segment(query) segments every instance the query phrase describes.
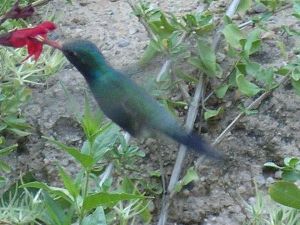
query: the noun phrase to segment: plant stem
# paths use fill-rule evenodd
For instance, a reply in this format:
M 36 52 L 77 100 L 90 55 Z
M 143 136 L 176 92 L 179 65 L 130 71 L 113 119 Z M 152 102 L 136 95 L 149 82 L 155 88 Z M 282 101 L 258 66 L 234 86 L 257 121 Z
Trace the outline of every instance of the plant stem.
M 88 194 L 88 190 L 89 182 L 90 172 L 87 170 L 83 173 L 85 173 L 85 181 L 82 192 L 82 197 L 83 201 L 87 196 Z M 84 217 L 85 217 L 85 211 L 81 205 L 80 210 L 79 221 L 79 225 L 81 225 Z

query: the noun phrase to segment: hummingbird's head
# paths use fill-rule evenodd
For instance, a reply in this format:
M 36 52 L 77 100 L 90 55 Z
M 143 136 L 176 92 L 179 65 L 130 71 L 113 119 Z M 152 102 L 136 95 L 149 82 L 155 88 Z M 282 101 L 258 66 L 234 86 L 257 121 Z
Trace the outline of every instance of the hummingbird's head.
M 73 40 L 68 42 L 67 42 L 62 45 L 62 52 L 73 65 L 87 78 L 90 78 L 95 75 L 95 71 L 101 71 L 101 70 L 106 64 L 105 60 L 103 56 L 95 44 L 89 41 L 85 40 Z

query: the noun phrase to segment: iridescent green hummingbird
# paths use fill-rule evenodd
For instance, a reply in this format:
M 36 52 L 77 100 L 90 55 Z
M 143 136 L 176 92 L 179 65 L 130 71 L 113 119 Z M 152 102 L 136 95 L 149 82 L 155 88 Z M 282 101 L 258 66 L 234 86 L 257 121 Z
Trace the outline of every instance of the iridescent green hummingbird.
M 95 98 L 105 115 L 122 128 L 133 136 L 137 137 L 145 131 L 156 134 L 157 133 L 163 134 L 183 145 L 200 153 L 213 158 L 221 159 L 221 154 L 214 150 L 198 135 L 194 133 L 188 132 L 183 128 L 171 114 L 143 89 L 120 72 L 114 69 L 106 62 L 104 57 L 98 49 L 92 42 L 84 40 L 77 40 L 63 43 L 61 49 L 63 53 L 67 58 L 80 72 L 86 80 Z

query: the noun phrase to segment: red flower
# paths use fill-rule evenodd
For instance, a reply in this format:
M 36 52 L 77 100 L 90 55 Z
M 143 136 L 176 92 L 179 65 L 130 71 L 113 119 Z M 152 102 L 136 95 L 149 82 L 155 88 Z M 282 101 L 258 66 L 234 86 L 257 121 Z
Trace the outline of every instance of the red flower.
M 42 23 L 33 28 L 17 29 L 5 34 L 1 35 L 0 38 L 0 45 L 8 46 L 16 48 L 27 47 L 28 53 L 28 55 L 23 61 L 27 60 L 29 57 L 33 56 L 35 60 L 38 60 L 42 51 L 43 47 L 43 42 L 36 40 L 39 39 L 47 40 L 47 33 L 55 29 L 56 29 L 56 25 L 50 21 L 46 21 Z

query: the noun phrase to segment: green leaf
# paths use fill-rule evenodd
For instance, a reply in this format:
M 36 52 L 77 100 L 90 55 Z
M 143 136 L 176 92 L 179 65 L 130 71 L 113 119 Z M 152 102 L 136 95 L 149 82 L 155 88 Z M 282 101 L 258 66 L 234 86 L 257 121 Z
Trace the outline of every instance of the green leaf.
M 139 213 L 140 211 L 139 215 L 143 221 L 145 225 L 146 224 L 149 224 L 151 221 L 153 216 L 152 215 L 152 211 L 150 211 L 149 203 L 150 202 L 145 200 L 145 202 L 144 200 L 138 209 Z
M 95 211 L 91 214 L 83 218 L 82 225 L 105 225 L 107 224 L 106 221 L 105 213 L 104 212 L 103 207 L 97 207 Z
M 294 0 L 293 5 L 293 11 L 295 11 L 291 14 L 294 16 L 299 19 L 300 19 L 300 1 L 298 0 Z
M 248 74 L 254 77 L 259 81 L 262 81 L 264 84 L 267 90 L 270 90 L 276 87 L 277 85 L 274 78 L 274 73 L 272 69 L 265 69 L 259 64 L 255 62 L 246 62 L 246 68 L 247 74 Z
M 98 133 L 92 145 L 92 147 L 90 153 L 93 158 L 95 163 L 102 159 L 106 153 L 112 149 L 117 139 L 120 134 L 119 131 L 119 127 L 112 123 L 109 123 L 102 127 L 101 132 Z M 82 149 L 82 153 L 89 153 L 85 151 L 87 150 Z
M 222 31 L 228 44 L 234 48 L 236 49 L 240 49 L 242 47 L 240 41 L 245 38 L 244 37 L 242 33 L 238 27 L 234 24 L 229 24 L 224 27 L 223 31 Z
M 14 116 L 9 116 L 4 118 L 3 117 L 3 121 L 11 128 L 13 128 L 21 130 L 30 128 L 30 127 L 23 118 L 18 118 Z
M 149 174 L 151 177 L 161 177 L 161 170 L 157 169 L 159 170 L 150 171 Z
M 47 221 L 46 225 L 47 224 L 64 225 L 68 225 L 72 224 L 72 219 L 74 215 L 74 211 L 72 208 L 68 208 L 68 210 L 64 210 L 66 209 L 57 201 L 53 200 L 47 193 L 44 193 L 44 198 L 43 200 L 45 204 L 45 210 L 43 214 L 43 221 L 45 222 Z
M 292 79 L 291 78 L 291 82 L 296 94 L 299 95 L 300 95 L 300 80 L 296 81 Z
M 84 114 L 82 118 L 81 124 L 83 128 L 85 134 L 88 140 L 89 140 L 92 144 L 94 140 L 99 131 L 100 129 L 101 131 L 101 125 L 103 117 L 103 114 L 99 111 L 94 112 L 92 113 L 88 100 L 87 95 L 85 95 L 85 101 Z
M 7 128 L 7 124 L 0 124 L 0 132 Z
M 7 181 L 5 177 L 1 176 L 0 177 L 0 188 L 2 188 L 6 185 L 6 181 Z
M 9 128 L 6 130 L 8 130 L 12 132 L 21 137 L 23 137 L 27 136 L 31 134 L 30 132 L 23 131 L 19 129 L 13 128 Z
M 269 193 L 272 199 L 277 202 L 283 205 L 294 208 L 299 209 L 300 209 L 300 190 L 294 183 L 285 181 L 280 181 L 271 185 L 269 189 Z
M 167 38 L 175 31 L 175 27 L 172 26 L 169 22 L 165 14 L 160 11 L 156 11 L 155 13 L 151 15 L 151 18 L 147 21 L 149 26 L 156 36 L 157 36 L 161 39 L 163 39 Z
M 220 70 L 216 61 L 216 56 L 212 46 L 211 45 L 207 40 L 203 39 L 199 39 L 198 42 L 198 51 L 200 62 L 199 66 L 201 67 L 201 68 L 207 75 L 212 77 L 215 76 L 219 77 L 221 75 Z
M 76 185 L 72 178 L 65 172 L 63 168 L 59 167 L 59 175 L 60 175 L 65 187 L 66 187 L 66 188 L 74 198 L 75 200 L 79 195 L 79 190 Z
M 10 166 L 5 162 L 0 160 L 0 171 L 2 171 L 6 173 L 10 172 L 11 170 Z
M 284 160 L 284 165 L 288 166 L 293 168 L 299 163 L 300 159 L 296 157 L 285 157 Z
M 123 181 L 122 180 L 121 189 L 122 192 L 131 194 L 135 192 L 135 187 L 133 183 L 129 178 L 125 177 Z
M 260 0 L 260 2 L 264 4 L 264 5 L 272 10 L 273 13 L 279 5 L 280 3 L 280 1 L 276 0 Z
M 236 11 L 237 12 L 241 13 L 245 13 L 249 8 L 250 10 L 250 8 L 252 4 L 252 0 L 241 0 Z
M 46 139 L 52 143 L 56 145 L 63 150 L 67 152 L 77 160 L 84 168 L 88 169 L 93 165 L 94 161 L 94 160 L 91 156 L 84 154 L 83 154 L 76 148 L 67 146 L 60 142 L 50 138 L 44 137 Z
M 0 150 L 0 157 L 6 156 L 7 155 L 11 153 L 12 152 L 17 149 L 18 145 L 19 144 L 15 144 L 1 149 Z
M 295 68 L 292 72 L 291 77 L 294 79 L 292 80 L 299 81 L 300 79 L 300 72 L 298 68 Z
M 145 65 L 151 61 L 160 51 L 161 53 L 161 50 L 158 43 L 157 44 L 154 40 L 150 40 L 150 42 L 146 49 L 145 50 L 141 59 L 140 62 L 141 65 Z
M 215 90 L 215 93 L 218 98 L 223 98 L 225 95 L 227 91 L 230 86 L 231 85 L 225 84 L 223 85 L 222 85 Z
M 271 167 L 277 169 L 281 169 L 284 167 L 281 167 L 272 162 L 268 162 L 264 164 L 264 167 Z
M 247 57 L 259 50 L 261 43 L 260 35 L 261 31 L 262 30 L 256 29 L 252 31 L 251 31 L 249 35 L 248 34 L 247 39 L 243 39 L 244 45 L 244 52 L 245 52 Z
M 220 107 L 216 110 L 206 109 L 205 113 L 204 114 L 204 119 L 207 120 L 216 116 L 223 112 L 225 110 L 221 107 Z
M 299 180 L 300 180 L 300 171 L 295 169 L 290 170 L 286 170 L 284 169 L 283 168 L 282 179 L 286 181 L 295 182 Z
M 193 181 L 195 181 L 199 180 L 199 177 L 194 167 L 190 167 L 187 172 L 185 176 L 177 183 L 174 190 L 177 192 L 181 191 L 182 188 L 186 185 Z
M 247 109 L 247 107 L 242 106 L 244 105 L 238 105 L 238 109 L 242 111 L 241 112 L 245 113 L 246 116 L 250 116 L 258 113 L 258 110 L 251 110 Z
M 99 192 L 101 193 L 92 194 L 88 196 L 84 199 L 83 205 L 83 209 L 87 211 L 91 211 L 90 210 L 98 207 L 99 206 L 107 206 L 111 207 L 118 203 L 119 201 L 128 200 L 132 200 L 141 199 L 145 197 L 141 195 L 130 194 L 124 193 L 115 193 Z
M 36 182 L 31 182 L 24 184 L 20 185 L 19 188 L 36 188 L 41 189 L 46 191 L 50 194 L 55 196 L 60 197 L 64 199 L 72 204 L 74 203 L 74 199 L 72 195 L 71 195 L 69 191 L 63 188 L 53 187 L 49 186 L 46 184 L 42 182 L 40 182 L 34 181 Z
M 238 72 L 238 74 L 236 76 L 236 81 L 239 91 L 245 95 L 250 97 L 254 96 L 262 90 L 261 88 L 260 88 L 256 85 L 247 80 L 244 75 Z

